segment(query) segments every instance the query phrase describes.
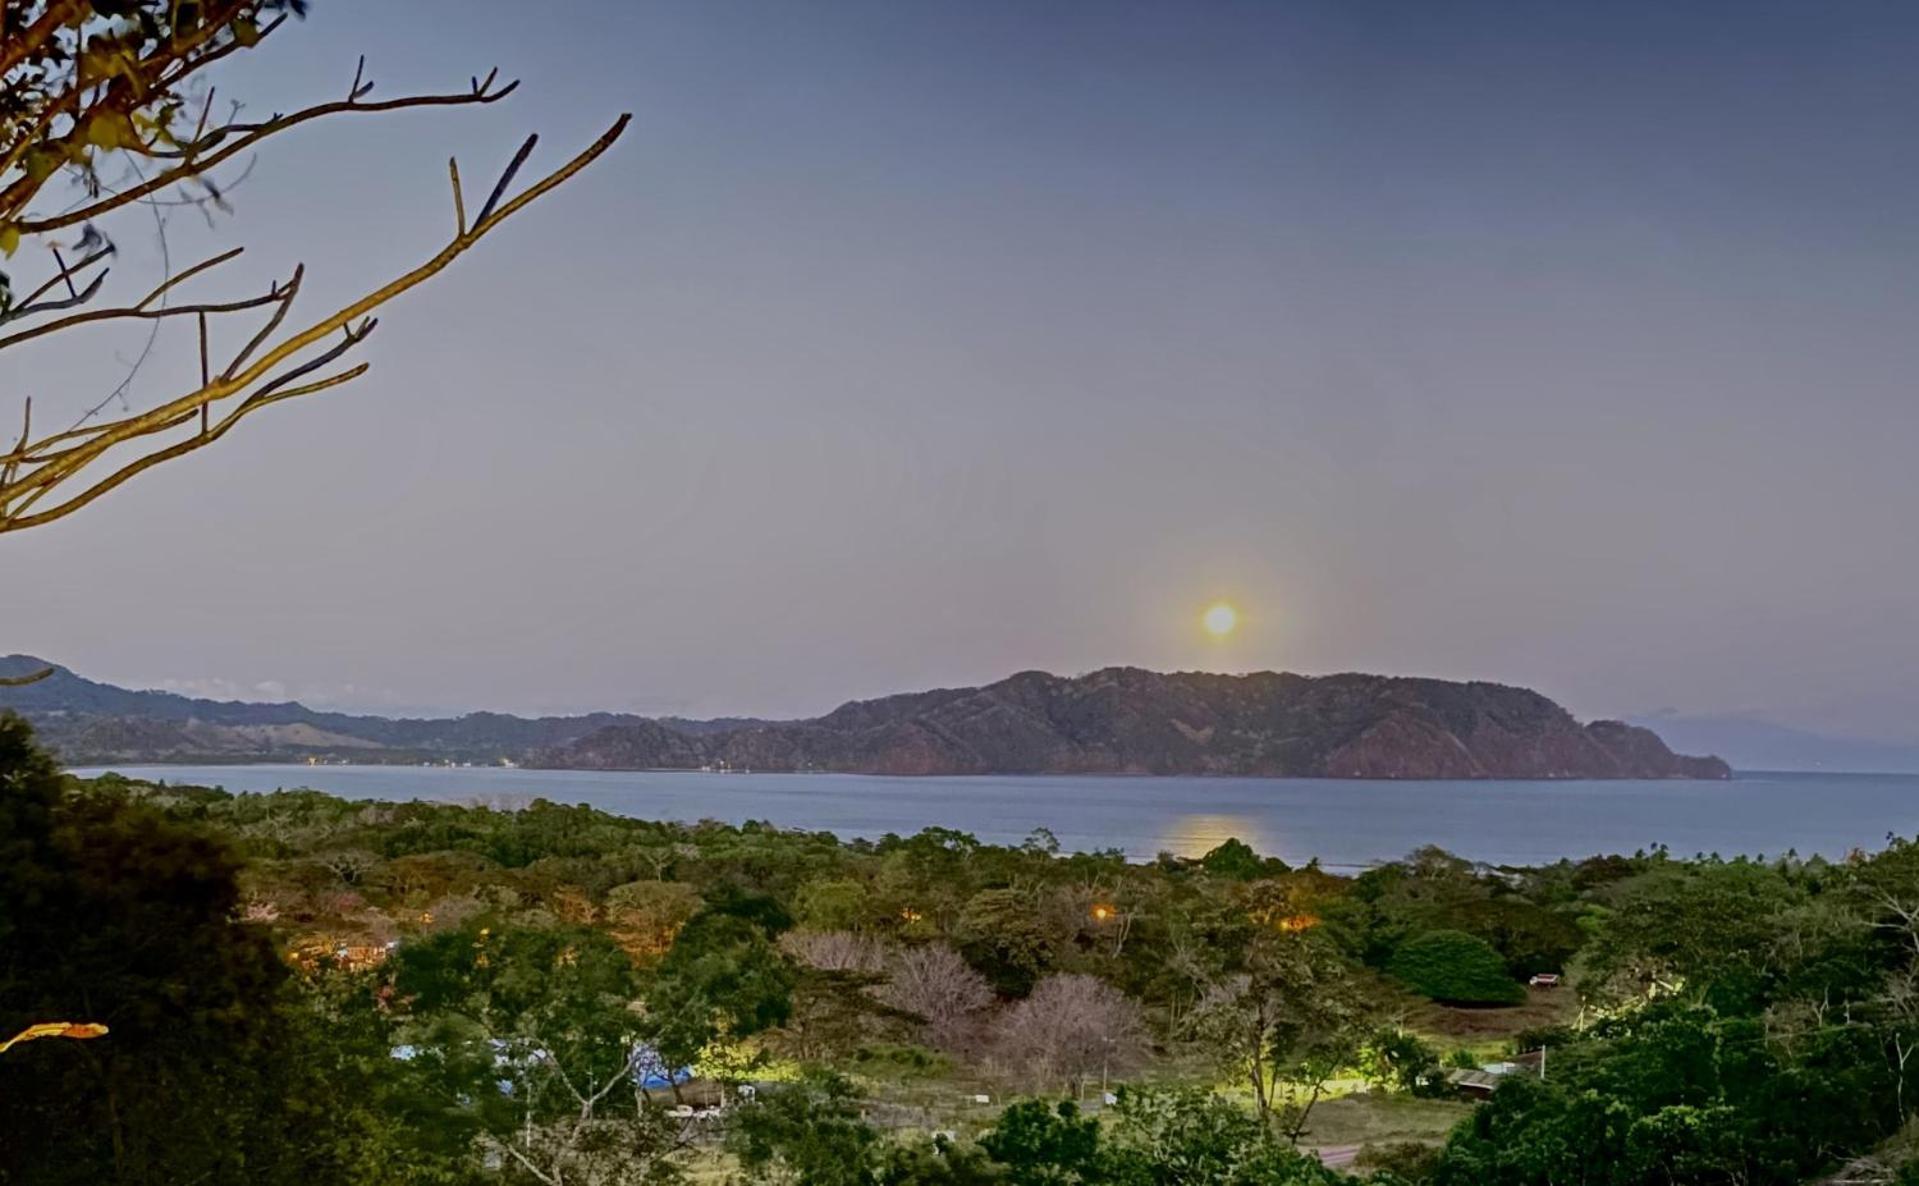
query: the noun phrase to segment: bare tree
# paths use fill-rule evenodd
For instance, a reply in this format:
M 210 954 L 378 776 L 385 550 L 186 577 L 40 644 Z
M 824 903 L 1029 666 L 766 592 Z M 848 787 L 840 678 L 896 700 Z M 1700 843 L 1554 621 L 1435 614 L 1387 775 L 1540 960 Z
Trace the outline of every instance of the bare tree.
M 994 1002 L 995 996 L 988 982 L 953 949 L 943 945 L 924 945 L 904 949 L 889 963 L 887 983 L 878 988 L 876 994 L 884 1004 L 920 1018 L 933 1045 L 951 1049 L 963 1045 L 975 1030 L 981 1012 Z
M 0 8 L 0 251 L 10 256 L 27 241 L 44 244 L 53 266 L 20 297 L 9 279 L 0 289 L 0 351 L 101 325 L 191 318 L 199 339 L 199 370 L 145 406 L 103 400 L 68 423 L 36 421 L 31 393 L 23 401 L 17 439 L 0 454 L 0 534 L 41 526 L 73 513 L 147 470 L 213 444 L 245 417 L 268 406 L 333 389 L 366 373 L 367 365 L 340 362 L 374 330 L 374 310 L 434 276 L 508 219 L 582 170 L 617 140 L 628 122 L 624 114 L 587 148 L 515 194 L 512 185 L 538 141 L 529 136 L 470 213 L 457 162 L 449 160 L 452 233 L 438 249 L 332 313 L 306 319 L 293 317 L 305 273 L 302 265 L 263 292 L 174 303 L 177 295 L 241 253 L 237 247 L 188 266 L 112 304 L 105 297 L 114 248 L 103 222 L 139 203 L 190 202 L 224 205 L 218 172 L 274 137 L 311 122 L 420 108 L 491 104 L 509 95 L 518 83 L 496 84 L 497 71 L 450 92 L 373 99 L 363 59 L 339 98 L 261 120 L 216 117 L 215 91 L 202 72 L 235 52 L 255 47 L 304 10 L 304 0 L 126 0 L 109 6 L 88 0 L 17 0 Z M 49 181 L 72 177 L 79 199 L 42 202 Z M 108 179 L 111 166 L 127 168 L 126 182 Z
M 1077 1093 L 1090 1078 L 1098 1077 L 1103 1083 L 1110 1071 L 1123 1069 L 1138 1058 L 1146 1042 L 1146 1028 L 1139 1007 L 1130 997 L 1097 977 L 1081 974 L 1058 974 L 1041 979 L 1028 997 L 1009 1008 L 996 1026 L 995 1049 L 1034 1089 L 1063 1089 Z
M 570 1074 L 550 1050 L 537 1050 L 530 1058 L 537 1073 L 524 1076 L 522 1085 L 530 1089 L 523 1122 L 508 1135 L 484 1134 L 480 1139 L 483 1148 L 516 1165 L 545 1186 L 611 1186 L 621 1183 L 678 1180 L 676 1158 L 691 1144 L 692 1122 L 672 1118 L 648 1098 L 636 1079 L 645 1052 L 638 1048 L 625 1064 L 603 1080 L 582 1079 L 577 1070 Z M 555 1107 L 536 1111 L 537 1095 L 563 1091 Z
M 780 938 L 780 946 L 787 954 L 805 966 L 821 971 L 875 973 L 883 971 L 888 964 L 889 952 L 885 945 L 875 939 L 844 931 L 795 930 L 784 933 Z
M 380 858 L 375 854 L 364 849 L 347 848 L 325 852 L 316 858 L 317 862 L 333 873 L 344 885 L 359 886 L 368 874 L 380 865 Z

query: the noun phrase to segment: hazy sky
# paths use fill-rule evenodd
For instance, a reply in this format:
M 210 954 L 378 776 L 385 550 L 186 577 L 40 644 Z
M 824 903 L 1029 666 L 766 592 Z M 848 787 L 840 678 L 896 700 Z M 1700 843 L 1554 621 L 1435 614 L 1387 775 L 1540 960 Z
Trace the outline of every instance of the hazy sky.
M 1585 714 L 1746 711 L 1853 734 L 1919 740 L 1919 71 L 1919 8 L 1889 3 L 1256 3 L 564 3 L 325 0 L 217 81 L 260 113 L 341 95 L 363 50 L 381 95 L 464 82 L 495 63 L 525 85 L 501 106 L 345 121 L 288 134 L 262 156 L 216 228 L 174 217 L 175 260 L 244 241 L 249 280 L 307 260 L 315 313 L 426 258 L 451 228 L 444 158 L 457 151 L 472 192 L 531 130 L 550 166 L 627 110 L 635 125 L 610 157 L 385 314 L 359 385 L 255 418 L 218 448 L 157 472 L 64 524 L 0 539 L 0 650 L 30 650 L 116 682 L 351 707 L 812 714 L 853 696 L 1108 665 L 1415 673 L 1527 683 Z M 124 328 L 0 364 L 0 391 L 76 409 L 108 390 L 142 336 Z M 116 222 L 124 288 L 143 289 L 158 268 L 145 213 Z M 134 394 L 171 394 L 188 340 L 168 336 Z M 1196 615 L 1223 596 L 1246 616 L 1230 646 L 1204 642 Z

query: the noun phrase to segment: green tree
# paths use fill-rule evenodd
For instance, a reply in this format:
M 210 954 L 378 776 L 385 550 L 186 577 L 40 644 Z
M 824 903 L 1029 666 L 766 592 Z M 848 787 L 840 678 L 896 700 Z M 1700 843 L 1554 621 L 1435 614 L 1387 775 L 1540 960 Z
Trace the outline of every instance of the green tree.
M 1375 1084 L 1417 1094 L 1438 1094 L 1446 1090 L 1437 1051 L 1416 1034 L 1397 1025 L 1379 1027 L 1368 1036 L 1359 1052 L 1359 1063 L 1367 1078 Z
M 1020 1100 L 1005 1108 L 997 1119 L 994 1128 L 980 1138 L 980 1146 L 1005 1169 L 1005 1181 L 1015 1186 L 1080 1186 L 1104 1180 L 1101 1158 L 1099 1121 L 1081 1115 L 1076 1104 L 1065 1100 L 1052 1105 L 1042 1100 Z
M 797 913 L 799 921 L 808 928 L 821 931 L 858 931 L 870 925 L 874 911 L 869 890 L 865 883 L 852 879 L 839 878 L 809 882 L 801 890 L 798 897 Z
M 1341 1176 L 1323 1167 L 1316 1157 L 1296 1151 L 1274 1137 L 1271 1128 L 1230 1101 L 1206 1092 L 1190 1090 L 1126 1090 L 1121 1091 L 1106 1157 L 1106 1179 L 1118 1186 L 1317 1186 L 1339 1182 Z
M 1254 940 L 1239 969 L 1211 979 L 1184 1025 L 1188 1036 L 1223 1070 L 1242 1079 L 1251 1089 L 1262 1122 L 1284 1116 L 1289 1134 L 1297 1140 L 1327 1081 L 1341 1067 L 1358 1059 L 1369 1005 L 1335 945 L 1310 932 L 1261 935 Z M 1291 1086 L 1299 1098 L 1288 1107 L 1280 1091 Z
M 317 1096 L 316 1111 L 329 1121 L 319 1139 L 330 1141 L 329 1158 L 339 1165 L 346 1181 L 361 1186 L 403 1181 L 411 1186 L 468 1186 L 482 1173 L 475 1146 L 477 1128 L 464 1109 L 445 1107 L 445 1084 L 433 1080 L 430 1060 L 394 1058 L 394 1024 L 384 971 L 356 971 L 324 966 L 301 978 L 287 1008 L 296 1029 L 298 1057 L 325 1092 Z
M 960 953 L 993 984 L 998 991 L 1008 996 L 1024 996 L 1053 963 L 1057 948 L 1056 938 L 1040 920 L 1032 895 L 1013 888 L 983 890 L 967 901 L 955 927 Z
M 1455 1004 L 1512 1004 L 1524 999 L 1524 988 L 1508 974 L 1504 960 L 1489 944 L 1465 932 L 1440 930 L 1418 934 L 1400 945 L 1389 965 L 1390 973 L 1418 993 L 1440 1002 Z
M 943 1135 L 930 1139 L 909 1139 L 885 1146 L 876 1178 L 877 1186 L 996 1186 L 1009 1181 L 987 1153 L 977 1146 L 955 1142 Z
M 394 960 L 393 985 L 403 1011 L 396 1033 L 406 1060 L 451 1122 L 465 1126 L 481 1151 L 545 1182 L 615 1180 L 628 1173 L 659 1182 L 673 1177 L 681 1141 L 678 1126 L 632 1085 L 647 1056 L 635 1003 L 640 985 L 631 963 L 607 936 L 585 928 L 493 928 L 476 924 L 407 943 Z
M 683 927 L 659 965 L 645 996 L 645 1034 L 669 1067 L 691 1066 L 705 1049 L 719 1040 L 744 1038 L 784 1024 L 791 1015 L 796 972 L 775 945 L 767 927 L 780 921 L 754 906 L 743 914 L 725 904 L 706 908 Z
M 815 1072 L 796 1084 L 763 1092 L 734 1112 L 725 1141 L 755 1182 L 785 1183 L 794 1186 L 864 1186 L 875 1181 L 879 1134 L 861 1118 L 857 1093 L 849 1081 L 828 1072 Z
M 1269 871 L 1269 863 L 1263 859 L 1246 843 L 1236 838 L 1228 838 L 1201 857 L 1198 864 L 1208 872 L 1227 880 L 1248 881 L 1267 875 Z M 1285 865 L 1273 862 L 1277 867 L 1269 872 L 1285 872 Z
M 1778 869 L 1752 862 L 1737 861 L 1725 863 L 1669 864 L 1607 887 L 1591 917 L 1592 935 L 1575 968 L 1582 992 L 1608 1003 L 1678 992 L 1723 1008 L 1745 1010 L 1767 992 L 1774 971 L 1767 959 L 1781 916 L 1804 902 L 1804 891 Z
M 42 1020 L 107 1024 L 108 1036 L 86 1044 L 51 1039 L 18 1046 L 0 1060 L 0 1183 L 326 1182 L 341 1178 L 323 1084 L 316 1081 L 298 1043 L 301 1035 L 282 1010 L 288 975 L 264 930 L 237 922 L 239 860 L 224 843 L 109 791 L 69 796 L 63 775 L 34 745 L 26 723 L 0 713 L 0 1030 L 9 1035 Z

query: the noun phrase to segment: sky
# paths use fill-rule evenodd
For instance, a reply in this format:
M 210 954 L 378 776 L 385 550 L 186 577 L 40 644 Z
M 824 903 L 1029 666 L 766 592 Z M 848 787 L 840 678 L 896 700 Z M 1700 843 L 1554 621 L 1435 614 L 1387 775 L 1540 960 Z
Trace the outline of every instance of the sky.
M 529 173 L 585 145 L 621 111 L 635 120 L 613 153 L 383 313 L 363 381 L 253 418 L 217 447 L 156 471 L 64 523 L 0 538 L 0 651 L 30 651 L 119 684 L 382 711 L 627 709 L 646 713 L 812 715 L 853 697 L 988 681 L 1024 669 L 1362 670 L 1527 684 L 1584 715 L 1740 713 L 1847 736 L 1919 741 L 1919 398 L 1918 8 L 1888 3 L 1143 3 L 737 0 L 532 4 L 316 0 L 311 18 L 235 59 L 216 84 L 256 114 L 341 97 L 363 52 L 379 96 L 460 86 L 495 65 L 523 86 L 499 106 L 340 118 L 272 141 L 213 225 L 171 209 L 166 248 L 178 263 L 241 242 L 249 254 L 200 293 L 234 293 L 307 261 L 312 311 L 328 310 L 436 252 L 451 229 L 446 157 L 480 190 L 528 131 L 542 136 Z M 0 360 L 0 392 L 76 412 L 114 387 L 145 335 L 118 326 Z M 143 291 L 162 267 L 149 210 L 109 225 L 123 252 L 113 283 Z M 163 334 L 130 397 L 171 395 L 192 363 L 187 326 Z M 1200 612 L 1224 598 L 1242 614 L 1227 642 L 1199 630 Z

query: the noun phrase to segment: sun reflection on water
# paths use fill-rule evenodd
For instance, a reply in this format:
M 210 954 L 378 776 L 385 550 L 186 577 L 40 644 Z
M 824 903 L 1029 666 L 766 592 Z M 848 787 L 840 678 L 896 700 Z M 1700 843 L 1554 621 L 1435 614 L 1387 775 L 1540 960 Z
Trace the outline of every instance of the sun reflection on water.
M 1177 817 L 1168 823 L 1158 840 L 1157 849 L 1184 858 L 1199 858 L 1229 839 L 1237 838 L 1263 856 L 1278 855 L 1265 827 L 1250 816 L 1234 814 L 1189 814 Z

